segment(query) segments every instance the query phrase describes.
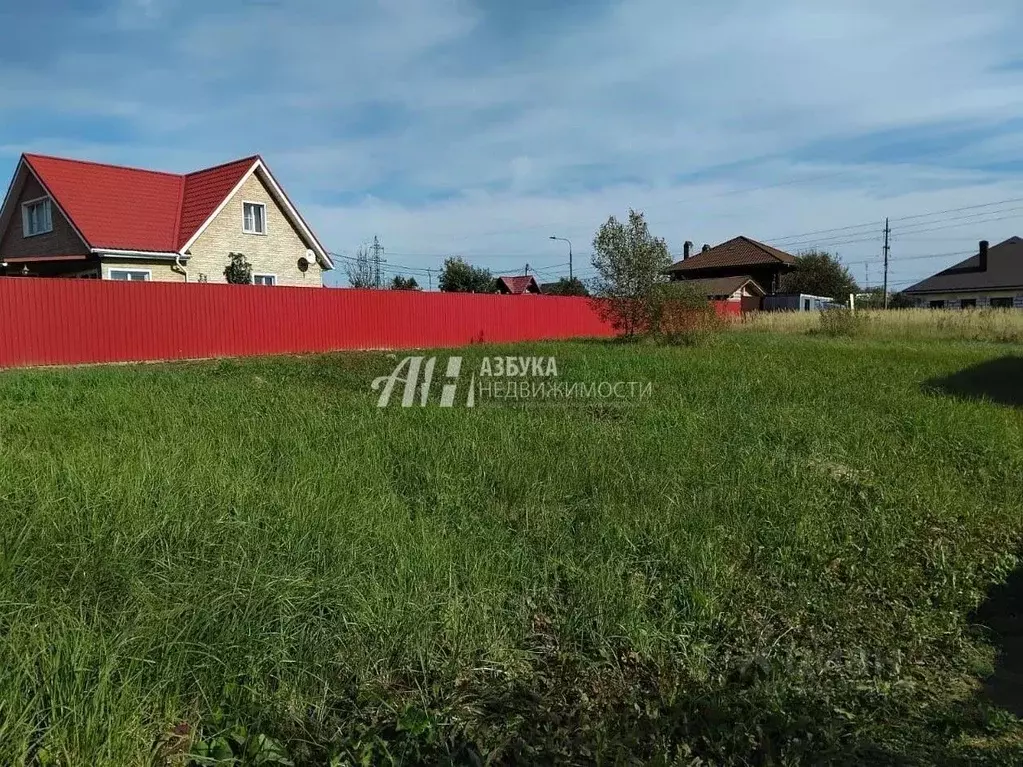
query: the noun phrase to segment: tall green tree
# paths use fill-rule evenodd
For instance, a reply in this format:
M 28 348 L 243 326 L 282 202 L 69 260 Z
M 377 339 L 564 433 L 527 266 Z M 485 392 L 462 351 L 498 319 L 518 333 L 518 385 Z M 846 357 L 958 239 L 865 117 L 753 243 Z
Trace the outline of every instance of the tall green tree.
M 601 227 L 594 238 L 592 264 L 598 275 L 593 284 L 595 295 L 606 300 L 600 304 L 605 315 L 617 329 L 630 336 L 650 329 L 652 318 L 652 302 L 655 286 L 667 281 L 664 272 L 671 263 L 671 257 L 665 240 L 652 236 L 642 213 L 630 209 L 627 222 L 620 222 L 612 215 Z
M 445 260 L 443 268 L 439 278 L 439 289 L 444 292 L 483 293 L 494 292 L 494 279 L 490 271 L 484 268 L 472 266 L 460 257 L 453 257 Z
M 828 252 L 814 249 L 798 255 L 795 271 L 782 275 L 779 287 L 781 293 L 798 293 L 829 297 L 839 301 L 846 300 L 850 293 L 857 293 L 861 291 L 851 273 L 835 256 Z

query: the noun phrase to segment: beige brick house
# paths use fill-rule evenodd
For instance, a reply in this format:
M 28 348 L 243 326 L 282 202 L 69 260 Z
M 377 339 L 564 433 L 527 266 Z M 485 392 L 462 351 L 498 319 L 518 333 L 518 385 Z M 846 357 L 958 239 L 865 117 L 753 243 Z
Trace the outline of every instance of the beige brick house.
M 0 258 L 3 275 L 190 282 L 227 282 L 224 273 L 233 253 L 241 253 L 251 266 L 255 284 L 321 288 L 323 271 L 333 268 L 331 258 L 258 155 L 183 175 L 28 154 L 22 156 L 0 210 Z

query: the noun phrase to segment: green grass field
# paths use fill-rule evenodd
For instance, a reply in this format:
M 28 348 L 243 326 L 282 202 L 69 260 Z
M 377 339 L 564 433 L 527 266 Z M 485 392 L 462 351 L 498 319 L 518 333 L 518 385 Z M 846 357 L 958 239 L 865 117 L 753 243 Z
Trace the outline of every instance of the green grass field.
M 0 374 L 0 764 L 242 764 L 579 764 L 1016 763 L 1023 758 L 1023 727 L 980 695 L 979 680 L 993 668 L 993 649 L 970 615 L 989 588 L 1016 568 L 1023 516 L 1023 375 L 1005 386 L 1023 353 L 1021 346 L 830 339 L 753 333 L 723 335 L 707 346 L 681 348 L 580 342 L 462 350 L 469 368 L 496 354 L 555 356 L 561 381 L 651 381 L 651 397 L 628 402 L 482 403 L 477 408 L 378 408 L 369 383 L 395 366 L 385 354 L 13 372 Z
M 1023 344 L 1023 312 L 1016 309 L 997 309 L 983 308 L 960 310 L 905 309 L 883 310 L 858 309 L 854 335 L 864 338 L 899 341 L 910 340 L 983 341 Z M 753 312 L 731 327 L 735 330 L 802 334 L 818 332 L 821 328 L 821 315 L 817 312 L 781 312 Z

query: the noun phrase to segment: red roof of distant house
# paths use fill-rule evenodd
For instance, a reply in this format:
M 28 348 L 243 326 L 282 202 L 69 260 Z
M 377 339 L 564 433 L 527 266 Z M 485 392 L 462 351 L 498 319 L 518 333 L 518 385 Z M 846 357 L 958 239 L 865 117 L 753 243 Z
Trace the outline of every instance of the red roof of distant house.
M 175 252 L 185 245 L 260 158 L 255 156 L 184 175 L 30 154 L 25 154 L 24 159 L 57 204 L 91 247 L 141 251 Z
M 729 267 L 750 266 L 764 264 L 781 264 L 792 266 L 796 264 L 796 257 L 792 255 L 744 236 L 740 236 L 688 258 L 677 262 L 668 268 L 667 272 L 680 272 Z
M 503 276 L 498 278 L 498 282 L 504 287 L 506 292 L 513 295 L 520 295 L 530 292 L 535 293 L 539 293 L 540 289 L 534 277 L 532 276 Z

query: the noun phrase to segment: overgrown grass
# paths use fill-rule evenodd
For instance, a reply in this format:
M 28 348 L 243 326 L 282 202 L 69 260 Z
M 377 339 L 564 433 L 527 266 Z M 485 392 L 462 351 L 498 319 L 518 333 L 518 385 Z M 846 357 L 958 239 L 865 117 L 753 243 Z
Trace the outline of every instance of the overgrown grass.
M 876 339 L 979 341 L 1023 344 L 1023 311 L 1015 309 L 978 309 L 956 310 L 900 309 L 887 311 L 875 310 L 856 310 L 857 321 L 854 335 Z M 733 323 L 731 327 L 737 330 L 789 333 L 808 333 L 821 329 L 826 313 L 812 312 L 758 312 L 745 316 L 741 322 Z
M 512 763 L 921 763 L 1018 759 L 1019 726 L 975 697 L 975 680 L 992 655 L 967 617 L 989 586 L 1012 570 L 1023 524 L 1023 416 L 1020 409 L 937 394 L 932 383 L 1007 352 L 987 346 L 889 343 L 729 333 L 711 347 L 677 348 L 579 343 L 464 351 L 468 370 L 485 354 L 555 355 L 561 381 L 650 381 L 653 396 L 637 402 L 377 409 L 369 384 L 396 364 L 384 354 L 7 373 L 0 376 L 0 764 L 120 765 L 187 762 L 187 751 L 268 763 Z

